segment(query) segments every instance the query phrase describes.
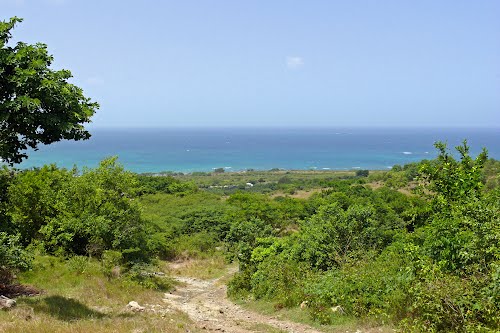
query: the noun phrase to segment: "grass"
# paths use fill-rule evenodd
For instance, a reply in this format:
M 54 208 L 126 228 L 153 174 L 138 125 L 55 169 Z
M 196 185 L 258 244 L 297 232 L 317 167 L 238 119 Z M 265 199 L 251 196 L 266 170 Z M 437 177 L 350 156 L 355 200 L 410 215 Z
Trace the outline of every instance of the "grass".
M 174 176 L 179 179 L 193 181 L 198 185 L 202 186 L 213 185 L 237 185 L 244 184 L 248 182 L 271 182 L 276 182 L 284 176 L 287 176 L 291 181 L 300 182 L 312 182 L 316 180 L 332 179 L 355 175 L 355 171 L 323 170 L 282 170 L 272 171 L 251 171 L 235 172 L 213 173 L 198 174 L 198 173 Z
M 175 195 L 160 193 L 141 196 L 140 201 L 143 208 L 143 218 L 161 223 L 175 223 L 175 220 L 184 215 L 186 211 L 198 208 L 211 207 L 215 207 L 223 204 L 223 202 L 218 195 L 200 191 L 201 192 L 194 193 L 184 196 Z
M 221 253 L 209 258 L 197 259 L 190 259 L 183 261 L 179 262 L 175 262 L 166 264 L 166 268 L 170 273 L 172 275 L 191 277 L 201 279 L 211 279 L 220 278 L 226 272 L 227 266 L 224 258 Z
M 233 299 L 234 302 L 239 305 L 248 310 L 267 315 L 272 316 L 279 320 L 286 320 L 308 325 L 320 331 L 327 333 L 341 333 L 361 331 L 367 333 L 377 332 L 384 333 L 395 332 L 391 327 L 381 326 L 376 323 L 367 321 L 366 320 L 362 321 L 356 318 L 345 316 L 339 316 L 335 322 L 330 325 L 322 325 L 310 317 L 307 309 L 301 309 L 300 307 L 288 308 L 282 308 L 277 310 L 271 302 L 261 300 L 243 299 Z
M 19 282 L 32 285 L 44 291 L 41 295 L 32 297 L 17 297 L 17 305 L 13 310 L 0 312 L 0 332 L 78 332 L 184 332 L 188 330 L 192 332 L 198 332 L 194 325 L 185 314 L 167 308 L 162 301 L 162 292 L 146 289 L 123 277 L 108 279 L 102 272 L 101 266 L 97 261 L 88 259 L 77 268 L 74 263 L 53 257 L 45 256 L 36 256 L 32 270 L 19 275 Z M 127 310 L 126 305 L 132 300 L 136 301 L 141 305 L 146 307 L 146 311 L 137 313 Z
M 294 195 L 296 191 L 327 187 L 327 183 L 333 180 L 352 177 L 355 177 L 355 171 L 323 170 L 270 170 L 268 171 L 248 171 L 217 173 L 197 173 L 181 175 L 177 173 L 174 177 L 184 181 L 191 181 L 201 188 L 220 194 L 230 194 L 240 190 L 251 192 L 272 193 L 279 191 Z M 255 185 L 250 187 L 245 184 L 251 183 Z

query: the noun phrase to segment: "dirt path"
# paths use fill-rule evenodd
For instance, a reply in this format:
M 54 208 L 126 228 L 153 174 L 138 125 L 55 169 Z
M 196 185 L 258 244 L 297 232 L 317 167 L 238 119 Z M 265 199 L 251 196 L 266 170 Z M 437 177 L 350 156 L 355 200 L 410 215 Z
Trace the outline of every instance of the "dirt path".
M 279 320 L 273 317 L 252 312 L 244 309 L 228 300 L 226 296 L 226 287 L 219 279 L 209 280 L 203 280 L 186 277 L 175 277 L 182 285 L 177 287 L 175 291 L 171 293 L 166 293 L 163 300 L 170 307 L 188 314 L 198 327 L 209 332 L 247 333 L 252 332 L 279 332 L 302 333 L 319 333 L 321 332 L 308 326 L 291 322 Z M 226 276 L 235 273 L 235 269 L 232 268 L 227 271 Z

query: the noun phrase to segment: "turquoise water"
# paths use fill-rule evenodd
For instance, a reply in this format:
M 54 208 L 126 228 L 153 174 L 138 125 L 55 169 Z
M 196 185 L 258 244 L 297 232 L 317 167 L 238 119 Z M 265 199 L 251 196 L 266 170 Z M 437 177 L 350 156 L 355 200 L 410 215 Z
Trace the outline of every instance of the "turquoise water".
M 266 170 L 274 168 L 295 169 L 341 170 L 358 168 L 367 169 L 386 169 L 396 164 L 403 164 L 424 159 L 434 158 L 437 154 L 433 144 L 436 140 L 447 141 L 451 148 L 459 144 L 466 137 L 471 147 L 471 154 L 476 155 L 482 147 L 488 148 L 490 157 L 500 159 L 500 129 L 371 129 L 367 128 L 277 129 L 227 129 L 93 129 L 91 140 L 78 142 L 66 141 L 42 147 L 38 151 L 29 153 L 29 159 L 16 167 L 27 168 L 52 163 L 62 167 L 83 166 L 95 167 L 102 158 L 117 156 L 126 169 L 137 172 L 179 171 L 183 172 L 208 171 L 221 167 L 229 171 L 252 169 Z

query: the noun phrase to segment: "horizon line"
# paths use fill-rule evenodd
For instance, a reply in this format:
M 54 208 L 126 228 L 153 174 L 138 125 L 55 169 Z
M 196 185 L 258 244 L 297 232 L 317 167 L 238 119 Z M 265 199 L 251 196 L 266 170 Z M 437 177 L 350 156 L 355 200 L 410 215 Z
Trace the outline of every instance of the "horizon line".
M 426 125 L 422 126 L 400 125 L 339 125 L 325 126 L 315 125 L 311 126 L 303 125 L 279 126 L 275 125 L 231 125 L 211 126 L 187 125 L 147 126 L 105 126 L 99 125 L 97 126 L 92 125 L 87 126 L 87 130 L 98 129 L 121 129 L 125 130 L 130 129 L 205 129 L 214 129 L 481 129 L 500 130 L 500 126 L 492 125 L 476 125 L 470 126 L 462 125 L 452 126 Z

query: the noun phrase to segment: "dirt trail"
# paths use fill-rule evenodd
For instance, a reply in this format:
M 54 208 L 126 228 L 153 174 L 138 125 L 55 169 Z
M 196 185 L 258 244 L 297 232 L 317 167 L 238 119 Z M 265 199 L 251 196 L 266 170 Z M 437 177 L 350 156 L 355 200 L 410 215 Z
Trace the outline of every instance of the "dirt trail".
M 319 333 L 321 332 L 306 325 L 285 321 L 279 320 L 273 317 L 252 312 L 244 309 L 228 300 L 226 296 L 226 287 L 219 279 L 207 280 L 203 280 L 186 277 L 175 277 L 182 285 L 177 287 L 177 289 L 171 293 L 166 293 L 163 300 L 170 307 L 188 314 L 198 327 L 209 332 L 247 333 L 252 332 L 278 332 L 303 333 Z M 236 269 L 232 268 L 227 271 L 226 276 L 235 273 Z

